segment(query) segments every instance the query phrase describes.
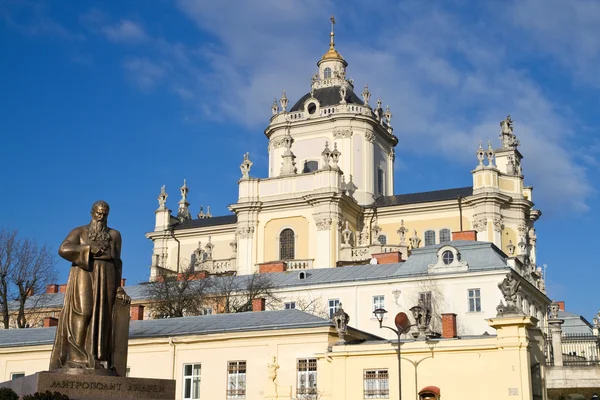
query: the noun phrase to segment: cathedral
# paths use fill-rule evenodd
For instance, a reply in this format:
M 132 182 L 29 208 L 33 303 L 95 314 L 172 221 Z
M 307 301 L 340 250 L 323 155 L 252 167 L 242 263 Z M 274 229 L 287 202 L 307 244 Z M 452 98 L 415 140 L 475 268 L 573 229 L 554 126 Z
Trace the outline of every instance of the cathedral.
M 394 190 L 395 147 L 400 141 L 392 125 L 392 112 L 378 98 L 375 102 L 366 84 L 361 92 L 347 76 L 348 63 L 335 47 L 333 19 L 329 47 L 319 61 L 308 92 L 292 104 L 284 91 L 271 107 L 272 115 L 264 133 L 268 141 L 269 164 L 267 177 L 253 177 L 251 154 L 243 155 L 237 202 L 228 206 L 232 214 L 212 217 L 209 208 L 193 217 L 187 197 L 189 190 L 184 180 L 175 212 L 167 206 L 167 193 L 164 185 L 159 195 L 154 230 L 146 235 L 154 243 L 150 281 L 163 274 L 181 272 L 191 269 L 216 274 L 245 274 L 333 268 L 349 265 L 373 264 L 384 259 L 399 262 L 407 259 L 415 249 L 466 239 L 492 243 L 510 258 L 518 257 L 522 260 L 519 272 L 541 291 L 545 289 L 541 270 L 536 267 L 536 236 L 534 224 L 542 213 L 533 206 L 532 187 L 525 184 L 521 163 L 523 157 L 510 115 L 500 122 L 499 147 L 492 144 L 474 146 L 475 152 L 471 186 L 416 193 L 396 194 Z

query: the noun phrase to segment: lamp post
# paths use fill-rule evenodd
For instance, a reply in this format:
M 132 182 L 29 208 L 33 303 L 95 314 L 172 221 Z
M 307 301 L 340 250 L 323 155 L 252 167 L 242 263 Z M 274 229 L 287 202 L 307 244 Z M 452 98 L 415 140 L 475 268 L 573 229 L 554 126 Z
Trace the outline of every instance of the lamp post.
M 386 328 L 391 330 L 396 333 L 397 337 L 397 350 L 398 372 L 398 388 L 399 392 L 398 396 L 399 400 L 403 399 L 402 398 L 401 371 L 401 355 L 400 340 L 401 334 L 405 332 L 409 329 L 411 325 L 409 320 L 406 314 L 400 311 L 396 316 L 394 321 L 397 329 L 388 326 L 384 326 L 382 323 L 384 316 L 387 312 L 384 308 L 379 308 L 373 311 L 379 323 L 380 328 Z

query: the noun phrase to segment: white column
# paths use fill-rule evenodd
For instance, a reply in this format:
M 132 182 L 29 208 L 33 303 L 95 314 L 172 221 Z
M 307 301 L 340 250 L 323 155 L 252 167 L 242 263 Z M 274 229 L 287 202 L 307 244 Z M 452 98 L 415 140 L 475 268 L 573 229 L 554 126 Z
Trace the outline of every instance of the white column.
M 553 356 L 554 366 L 563 366 L 562 341 L 562 330 L 561 326 L 564 322 L 564 320 L 558 319 L 549 319 L 548 323 L 550 330 L 553 352 Z
M 237 231 L 238 239 L 237 269 L 239 275 L 253 274 L 254 270 L 253 254 L 254 244 L 255 226 L 240 226 Z

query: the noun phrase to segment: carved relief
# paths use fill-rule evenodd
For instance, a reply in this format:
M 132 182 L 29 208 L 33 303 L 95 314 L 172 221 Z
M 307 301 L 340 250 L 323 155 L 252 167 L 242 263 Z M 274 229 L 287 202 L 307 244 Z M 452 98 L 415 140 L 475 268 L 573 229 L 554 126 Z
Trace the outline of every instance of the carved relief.
M 337 139 L 344 138 L 350 138 L 353 134 L 353 133 L 352 129 L 345 129 L 337 128 L 333 130 L 333 137 Z
M 254 231 L 254 227 L 246 226 L 248 227 L 239 227 L 236 232 L 237 237 L 241 239 L 243 239 L 252 238 L 253 236 Z
M 478 232 L 482 232 L 486 231 L 487 227 L 487 220 L 485 216 L 481 216 L 475 215 L 472 224 L 474 229 Z
M 320 231 L 328 230 L 330 229 L 333 222 L 332 218 L 327 216 L 317 216 L 316 215 L 315 220 L 317 226 L 317 230 Z
M 494 220 L 494 230 L 497 232 L 501 232 L 504 226 L 502 217 L 495 217 Z
M 365 135 L 365 139 L 370 142 L 374 142 L 374 134 L 371 132 L 366 132 Z

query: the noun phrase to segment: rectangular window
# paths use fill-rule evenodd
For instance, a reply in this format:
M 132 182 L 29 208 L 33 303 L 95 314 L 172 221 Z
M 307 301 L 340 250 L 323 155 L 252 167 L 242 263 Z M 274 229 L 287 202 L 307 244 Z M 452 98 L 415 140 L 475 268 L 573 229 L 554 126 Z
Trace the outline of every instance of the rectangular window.
M 380 195 L 385 195 L 384 184 L 384 170 L 380 168 L 378 170 L 378 181 L 377 193 Z
M 317 359 L 299 359 L 297 363 L 297 397 L 304 399 L 315 399 L 317 394 Z
M 385 308 L 385 296 L 381 295 L 377 295 L 379 296 L 373 296 L 373 311 L 374 311 L 379 308 Z M 374 313 L 373 316 L 375 316 Z
M 13 380 L 24 377 L 25 375 L 25 373 L 24 373 L 18 372 L 20 373 L 11 373 L 11 380 Z
M 339 299 L 329 299 L 328 302 L 329 314 L 329 318 L 331 319 L 336 311 L 337 311 L 337 308 L 340 302 Z
M 229 361 L 228 366 L 227 399 L 244 399 L 246 396 L 246 361 Z
M 201 364 L 184 364 L 183 371 L 183 391 L 184 389 L 183 399 L 187 400 L 191 400 L 200 399 L 200 380 Z
M 213 309 L 211 308 L 204 308 L 202 311 L 202 315 L 212 315 L 213 313 Z
M 481 310 L 481 306 L 480 289 L 469 289 L 468 292 L 469 312 L 480 312 Z
M 389 398 L 389 379 L 388 370 L 382 369 L 377 370 L 364 370 L 364 399 L 370 399 Z
M 284 307 L 286 310 L 291 309 L 295 309 L 296 307 L 296 303 L 294 302 L 286 302 L 285 304 L 284 302 Z
M 423 292 L 419 293 L 419 305 L 422 307 L 431 311 L 433 311 L 432 308 L 431 292 L 429 291 L 427 292 Z

